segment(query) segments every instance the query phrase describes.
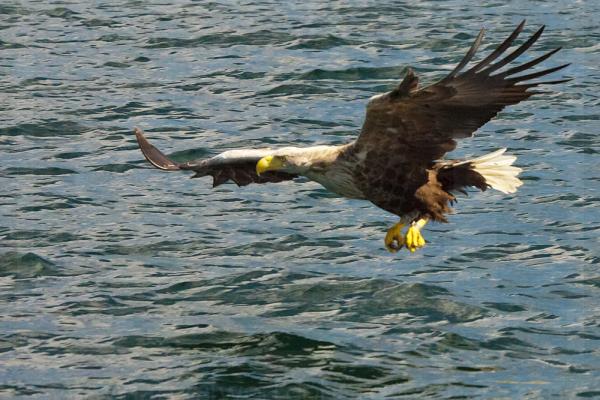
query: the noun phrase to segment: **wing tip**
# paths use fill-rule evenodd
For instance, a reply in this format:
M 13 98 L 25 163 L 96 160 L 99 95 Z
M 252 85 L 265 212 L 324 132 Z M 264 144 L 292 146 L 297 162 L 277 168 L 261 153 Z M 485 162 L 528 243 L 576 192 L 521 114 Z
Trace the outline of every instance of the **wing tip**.
M 476 38 L 467 52 L 459 63 L 455 67 L 441 82 L 444 83 L 456 77 L 462 70 L 471 60 L 476 53 L 480 46 L 482 42 L 486 32 L 485 28 L 481 28 Z
M 526 75 L 516 76 L 506 79 L 506 81 L 516 84 L 516 83 L 538 78 L 547 75 L 561 70 L 571 65 L 571 63 L 568 63 L 550 68 L 532 73 Z
M 142 153 L 149 163 L 155 167 L 159 169 L 164 170 L 171 171 L 180 169 L 179 164 L 171 160 L 155 147 L 147 140 L 143 132 L 140 128 L 136 127 L 135 126 L 134 131 L 138 144 Z

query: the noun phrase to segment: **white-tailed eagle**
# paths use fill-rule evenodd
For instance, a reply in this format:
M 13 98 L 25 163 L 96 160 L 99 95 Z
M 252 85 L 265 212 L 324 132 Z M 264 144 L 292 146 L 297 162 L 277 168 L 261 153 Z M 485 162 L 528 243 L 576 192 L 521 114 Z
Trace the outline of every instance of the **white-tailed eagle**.
M 456 139 L 471 137 L 475 131 L 493 118 L 508 105 L 516 104 L 538 92 L 531 90 L 541 84 L 554 84 L 569 81 L 565 79 L 539 82 L 532 80 L 562 69 L 569 64 L 522 74 L 556 53 L 560 47 L 525 63 L 503 69 L 532 46 L 543 33 L 543 26 L 521 45 L 506 53 L 524 27 L 524 20 L 504 42 L 482 60 L 465 70 L 481 43 L 484 33 L 483 28 L 462 61 L 441 81 L 420 89 L 417 77 L 410 68 L 401 83 L 389 92 L 374 96 L 368 102 L 364 124 L 357 139 L 344 145 L 230 150 L 208 159 L 180 163 L 172 161 L 148 142 L 140 129 L 134 130 L 141 150 L 151 164 L 164 171 L 189 170 L 196 172 L 193 177 L 213 176 L 213 188 L 230 180 L 241 186 L 253 183 L 280 182 L 302 176 L 319 183 L 329 190 L 344 197 L 368 200 L 377 206 L 400 217 L 400 221 L 387 231 L 384 246 L 393 253 L 404 246 L 412 252 L 426 244 L 420 232 L 427 221 L 445 222 L 456 192 L 464 192 L 466 187 L 476 187 L 483 191 L 490 187 L 505 193 L 514 193 L 523 182 L 516 177 L 522 170 L 512 165 L 516 158 L 505 154 L 505 148 L 472 160 L 444 160 L 444 155 L 456 148 Z M 406 233 L 401 232 L 405 225 L 409 225 Z

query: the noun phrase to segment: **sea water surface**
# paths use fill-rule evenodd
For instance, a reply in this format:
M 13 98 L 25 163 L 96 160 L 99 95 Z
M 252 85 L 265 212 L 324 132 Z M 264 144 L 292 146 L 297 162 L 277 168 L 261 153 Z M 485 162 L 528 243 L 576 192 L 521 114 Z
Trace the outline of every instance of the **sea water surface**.
M 551 399 L 600 397 L 600 197 L 599 2 L 489 1 L 266 2 L 138 1 L 8 1 L 0 3 L 0 398 L 186 399 L 503 398 Z M 132 129 L 139 125 L 156 145 L 179 161 L 205 157 L 236 147 L 342 143 L 352 140 L 360 129 L 367 98 L 395 86 L 410 65 L 426 84 L 442 77 L 460 60 L 481 27 L 489 29 L 481 53 L 488 52 L 527 17 L 526 35 L 546 23 L 547 30 L 523 61 L 561 45 L 564 49 L 544 65 L 573 64 L 555 77 L 574 78 L 525 103 L 506 109 L 472 139 L 462 141 L 453 157 L 480 155 L 504 146 L 517 156 L 525 184 L 516 194 L 475 193 L 460 199 L 449 224 L 431 224 L 423 231 L 428 245 L 417 254 L 385 252 L 383 234 L 397 219 L 365 202 L 342 199 L 309 182 L 211 188 L 210 178 L 190 180 L 187 173 L 165 173 L 148 167 L 137 147 Z

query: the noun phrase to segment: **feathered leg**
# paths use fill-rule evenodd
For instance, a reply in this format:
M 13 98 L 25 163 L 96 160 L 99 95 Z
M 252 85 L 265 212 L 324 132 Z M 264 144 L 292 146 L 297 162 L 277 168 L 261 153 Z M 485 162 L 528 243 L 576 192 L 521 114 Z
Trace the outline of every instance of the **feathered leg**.
M 400 221 L 388 230 L 384 240 L 385 245 L 387 250 L 394 253 L 401 249 L 404 243 L 404 237 L 402 233 L 402 230 L 406 224 Z

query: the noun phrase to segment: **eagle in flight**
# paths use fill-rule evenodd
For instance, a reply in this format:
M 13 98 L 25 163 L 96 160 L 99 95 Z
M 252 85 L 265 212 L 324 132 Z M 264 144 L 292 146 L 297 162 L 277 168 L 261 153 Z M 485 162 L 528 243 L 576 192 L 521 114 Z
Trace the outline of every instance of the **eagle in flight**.
M 523 183 L 517 177 L 521 169 L 512 165 L 516 157 L 505 154 L 506 148 L 469 160 L 442 159 L 445 154 L 455 149 L 457 139 L 470 137 L 508 105 L 516 104 L 538 92 L 531 89 L 543 84 L 556 84 L 570 80 L 530 81 L 564 68 L 570 64 L 522 74 L 555 54 L 558 48 L 522 64 L 502 69 L 529 49 L 543 33 L 544 25 L 522 44 L 505 54 L 526 25 L 524 20 L 497 48 L 476 64 L 465 70 L 481 43 L 485 32 L 482 28 L 466 55 L 450 73 L 438 82 L 420 89 L 418 78 L 410 68 L 400 84 L 389 92 L 373 96 L 367 104 L 364 124 L 356 140 L 343 145 L 324 145 L 308 147 L 294 147 L 229 150 L 211 158 L 180 163 L 172 161 L 147 141 L 140 129 L 136 128 L 135 133 L 142 153 L 153 166 L 166 171 L 189 170 L 196 172 L 192 177 L 213 176 L 213 188 L 230 180 L 241 186 L 256 183 L 279 182 L 303 176 L 344 197 L 368 200 L 377 206 L 398 216 L 401 220 L 388 230 L 384 240 L 387 249 L 393 253 L 404 247 L 413 252 L 426 244 L 420 231 L 428 221 L 447 222 L 445 214 L 449 213 L 457 192 L 465 192 L 466 187 L 474 187 L 484 191 L 489 188 L 512 194 Z

